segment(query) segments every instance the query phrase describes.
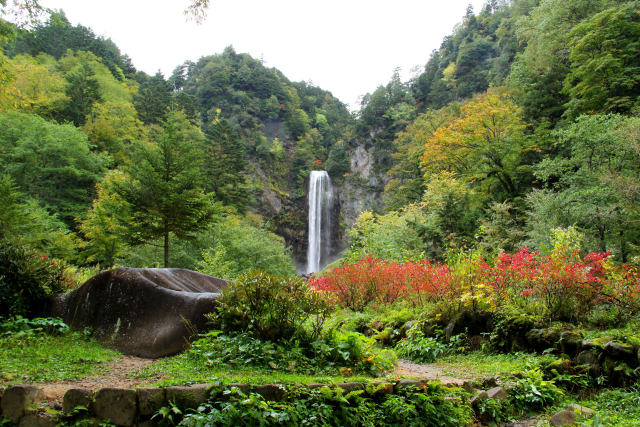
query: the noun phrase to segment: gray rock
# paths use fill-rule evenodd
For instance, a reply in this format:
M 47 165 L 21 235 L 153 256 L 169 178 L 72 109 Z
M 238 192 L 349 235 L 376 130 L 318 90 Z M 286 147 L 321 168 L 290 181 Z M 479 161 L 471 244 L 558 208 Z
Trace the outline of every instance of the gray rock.
M 62 407 L 64 413 L 67 414 L 71 413 L 76 407 L 80 406 L 89 409 L 92 407 L 94 392 L 91 390 L 84 388 L 76 388 L 67 390 L 63 398 L 63 402 Z
M 164 388 L 146 388 L 140 388 L 136 391 L 138 402 L 138 408 L 140 416 L 151 416 L 157 412 L 161 408 L 166 405 L 166 394 Z
M 37 404 L 43 400 L 45 396 L 43 390 L 29 385 L 18 385 L 9 388 L 4 391 L 0 404 L 2 410 L 2 414 L 6 416 L 11 421 L 16 423 L 31 410 L 33 410 Z
M 635 360 L 635 349 L 633 345 L 617 342 L 611 341 L 604 346 L 604 351 L 609 355 L 617 359 L 631 360 Z
M 98 391 L 95 396 L 94 406 L 93 404 L 95 414 L 99 419 L 108 420 L 112 423 L 122 426 L 132 426 L 135 422 L 137 410 L 136 391 L 131 389 L 109 388 L 103 388 Z
M 168 402 L 173 402 L 181 409 L 195 409 L 203 403 L 208 401 L 210 394 L 211 384 L 202 384 L 188 387 L 182 386 L 166 387 L 166 398 Z
M 572 331 L 565 331 L 560 334 L 559 347 L 561 352 L 571 357 L 575 356 L 578 352 L 582 344 L 583 336 L 580 332 Z
M 495 387 L 488 390 L 487 391 L 488 398 L 501 401 L 506 399 L 510 396 L 504 387 L 498 387 L 500 386 L 496 387 Z
M 566 410 L 562 410 L 557 413 L 551 417 L 549 421 L 552 426 L 571 426 L 575 424 L 577 419 L 577 415 L 572 411 Z
M 19 427 L 56 427 L 57 423 L 56 417 L 52 414 L 44 412 L 41 413 L 31 414 L 25 416 L 20 420 Z
M 595 415 L 595 411 L 587 407 L 581 405 L 575 404 L 569 404 L 568 406 L 567 404 L 567 409 L 575 412 L 579 412 L 583 417 L 589 418 L 593 417 Z
M 576 358 L 576 365 L 583 365 L 588 366 L 589 373 L 594 377 L 598 377 L 601 372 L 601 368 L 599 362 L 598 356 L 596 355 L 594 350 L 582 350 Z
M 227 285 L 227 281 L 184 269 L 151 269 L 118 268 L 97 274 L 73 292 L 55 297 L 52 301 L 51 316 L 60 317 L 74 329 L 92 328 L 95 336 L 99 341 L 126 354 L 154 358 L 176 354 L 184 349 L 186 340 L 192 338 L 195 329 L 202 330 L 207 323 L 204 315 L 213 311 L 220 293 Z

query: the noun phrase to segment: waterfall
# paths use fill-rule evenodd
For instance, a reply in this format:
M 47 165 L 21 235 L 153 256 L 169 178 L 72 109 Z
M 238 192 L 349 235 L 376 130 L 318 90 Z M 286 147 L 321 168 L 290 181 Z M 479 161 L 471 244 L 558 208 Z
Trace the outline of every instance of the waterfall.
M 332 191 L 330 178 L 326 171 L 312 171 L 310 175 L 308 200 L 309 199 L 307 267 L 307 273 L 312 273 L 321 270 L 328 262 L 331 232 L 330 227 L 330 208 L 332 200 Z

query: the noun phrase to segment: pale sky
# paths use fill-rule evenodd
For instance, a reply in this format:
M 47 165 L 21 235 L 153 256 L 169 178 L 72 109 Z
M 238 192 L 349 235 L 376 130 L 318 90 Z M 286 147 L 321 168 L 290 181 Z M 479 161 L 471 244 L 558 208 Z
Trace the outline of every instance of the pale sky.
M 202 56 L 220 53 L 231 44 L 238 53 L 248 53 L 256 59 L 262 58 L 266 66 L 279 68 L 291 81 L 310 81 L 315 85 L 331 92 L 353 110 L 359 108 L 359 97 L 387 83 L 396 67 L 401 67 L 403 80 L 408 80 L 418 67 L 422 68 L 432 52 L 463 18 L 468 4 L 473 4 L 475 13 L 479 12 L 486 0 L 325 0 L 321 1 L 291 0 L 212 0 L 206 21 L 200 24 L 187 20 L 183 13 L 189 0 L 41 0 L 45 7 L 64 10 L 72 24 L 80 24 L 92 28 L 97 35 L 111 38 L 123 52 L 129 55 L 137 69 L 153 74 L 160 69 L 167 78 L 175 67 L 187 60 L 196 61 Z

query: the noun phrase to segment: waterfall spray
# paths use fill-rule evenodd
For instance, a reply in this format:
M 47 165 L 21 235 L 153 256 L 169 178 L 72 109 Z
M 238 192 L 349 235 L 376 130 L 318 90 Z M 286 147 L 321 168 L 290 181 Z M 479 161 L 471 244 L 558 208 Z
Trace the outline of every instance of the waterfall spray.
M 307 273 L 317 272 L 327 264 L 329 255 L 331 230 L 330 232 L 330 208 L 332 200 L 332 191 L 330 178 L 326 171 L 312 171 L 310 176 L 309 187 L 309 215 L 308 220 L 309 224 L 307 262 Z

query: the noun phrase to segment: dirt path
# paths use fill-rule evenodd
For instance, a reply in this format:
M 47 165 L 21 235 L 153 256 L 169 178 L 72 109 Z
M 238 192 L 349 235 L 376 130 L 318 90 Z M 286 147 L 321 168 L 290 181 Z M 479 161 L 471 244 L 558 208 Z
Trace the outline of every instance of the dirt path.
M 399 359 L 396 368 L 394 372 L 394 376 L 399 377 L 405 377 L 421 379 L 437 380 L 445 384 L 455 384 L 462 385 L 464 381 L 472 379 L 473 378 L 458 378 L 450 376 L 444 374 L 441 368 L 433 364 L 418 364 L 407 360 Z
M 117 361 L 105 366 L 105 373 L 101 375 L 66 382 L 33 384 L 44 390 L 46 400 L 50 406 L 54 407 L 62 404 L 62 399 L 67 390 L 74 388 L 86 388 L 94 390 L 107 387 L 132 388 L 138 385 L 150 383 L 149 379 L 141 380 L 136 379 L 130 374 L 152 364 L 156 360 L 150 359 L 145 359 L 132 356 L 123 356 Z
M 134 378 L 132 373 L 150 365 L 156 361 L 152 359 L 147 359 L 130 356 L 123 356 L 117 361 L 105 366 L 105 373 L 101 375 L 70 381 L 55 383 L 49 383 L 33 384 L 44 390 L 48 407 L 60 407 L 65 392 L 72 388 L 86 388 L 94 390 L 107 387 L 130 388 L 154 382 L 154 379 L 146 378 L 142 380 Z M 460 385 L 465 381 L 473 378 L 459 378 L 444 374 L 441 368 L 433 364 L 419 364 L 406 360 L 400 359 L 394 371 L 394 377 L 401 378 L 412 378 L 434 380 L 438 380 L 445 384 L 456 384 Z

